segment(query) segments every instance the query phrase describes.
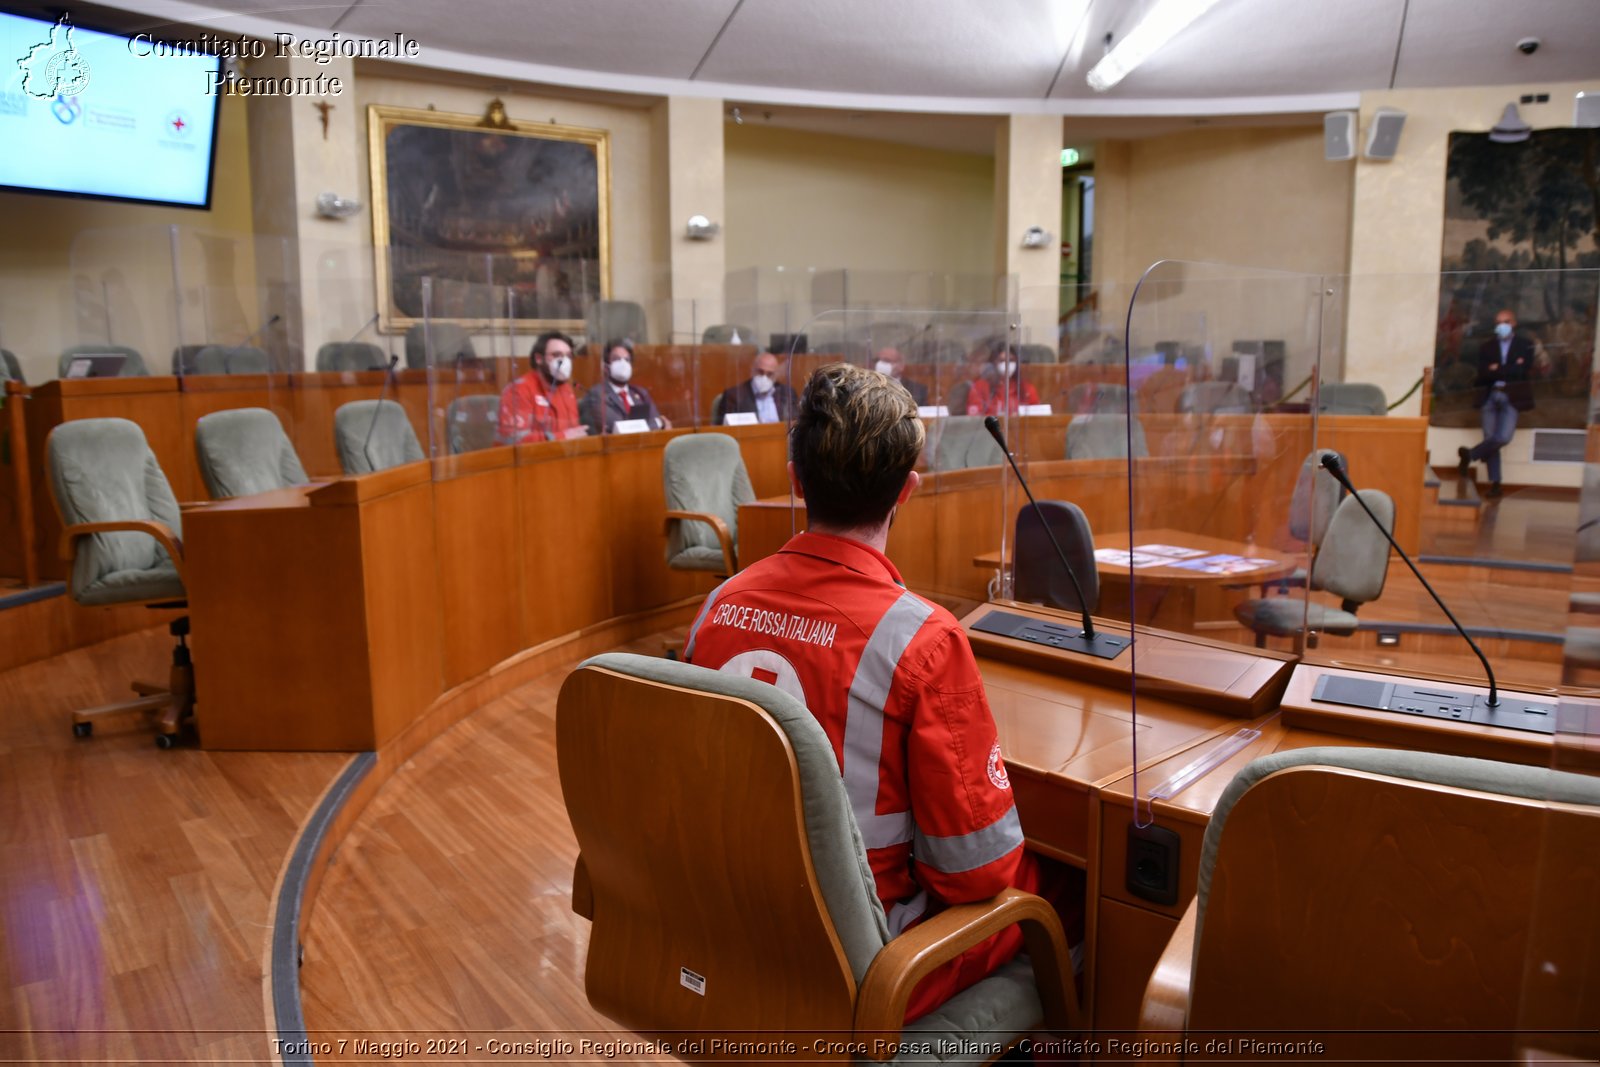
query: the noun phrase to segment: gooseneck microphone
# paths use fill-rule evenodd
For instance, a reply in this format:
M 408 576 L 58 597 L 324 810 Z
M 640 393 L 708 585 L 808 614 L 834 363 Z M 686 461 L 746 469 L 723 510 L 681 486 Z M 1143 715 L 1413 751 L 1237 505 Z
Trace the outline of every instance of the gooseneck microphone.
M 1056 539 L 1053 531 L 1040 510 L 1020 469 L 1008 448 L 997 416 L 991 415 L 984 420 L 985 427 L 998 444 L 1007 458 L 1050 541 L 1072 584 L 1080 603 L 1083 639 L 1092 644 L 1097 638 L 1082 588 L 1065 553 Z
M 385 372 L 385 376 L 380 390 L 380 394 L 363 445 L 363 453 L 368 460 L 370 466 L 376 467 L 368 450 L 375 427 L 380 415 L 387 391 L 400 357 L 396 354 L 391 356 Z
M 275 313 L 241 342 L 231 348 L 235 351 L 247 347 L 269 328 L 282 319 L 281 313 Z
M 353 343 L 374 324 L 379 320 L 379 313 L 374 313 L 358 330 L 347 339 L 346 344 Z
M 1321 465 L 1348 491 L 1402 559 L 1479 659 L 1487 676 L 1489 691 L 1487 704 L 1490 709 L 1499 707 L 1497 684 L 1491 666 L 1484 654 L 1443 600 L 1426 580 L 1408 555 L 1374 514 L 1343 472 L 1335 455 L 1323 454 Z

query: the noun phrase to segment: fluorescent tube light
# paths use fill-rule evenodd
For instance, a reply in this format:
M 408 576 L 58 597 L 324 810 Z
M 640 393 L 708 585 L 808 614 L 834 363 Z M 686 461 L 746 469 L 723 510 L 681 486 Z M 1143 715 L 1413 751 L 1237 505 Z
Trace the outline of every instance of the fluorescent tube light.
M 1127 34 L 1088 72 L 1087 83 L 1094 91 L 1103 92 L 1109 90 L 1219 1 L 1217 0 L 1159 0 L 1146 16 Z

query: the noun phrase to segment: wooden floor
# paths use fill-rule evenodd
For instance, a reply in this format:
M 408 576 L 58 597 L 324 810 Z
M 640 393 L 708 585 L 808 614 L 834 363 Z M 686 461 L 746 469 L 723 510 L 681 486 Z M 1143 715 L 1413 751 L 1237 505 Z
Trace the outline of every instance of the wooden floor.
M 555 1059 L 587 1059 L 578 1042 L 629 1036 L 590 1009 L 581 982 L 589 925 L 569 908 L 576 846 L 560 792 L 555 760 L 555 702 L 568 668 L 561 668 L 476 711 L 432 743 L 379 792 L 343 845 L 324 879 L 304 940 L 303 1005 L 311 1040 L 331 1043 L 334 1052 L 317 1060 L 354 1059 L 358 1040 L 411 1040 L 466 1039 L 475 1047 L 489 1041 L 569 1040 L 576 1048 Z M 622 649 L 660 656 L 663 637 L 655 634 Z M 623 1062 L 678 1062 L 629 1054 Z M 461 1055 L 444 1054 L 435 1062 L 461 1062 Z
M 206 753 L 192 748 L 158 752 L 149 731 L 104 722 L 90 741 L 72 738 L 68 714 L 73 707 L 126 699 L 131 677 L 164 678 L 170 638 L 160 627 L 0 673 L 0 964 L 5 982 L 0 1001 L 0 1060 L 95 1061 L 261 1062 L 269 1055 L 261 989 L 269 899 L 294 836 L 319 795 L 350 757 L 338 754 Z

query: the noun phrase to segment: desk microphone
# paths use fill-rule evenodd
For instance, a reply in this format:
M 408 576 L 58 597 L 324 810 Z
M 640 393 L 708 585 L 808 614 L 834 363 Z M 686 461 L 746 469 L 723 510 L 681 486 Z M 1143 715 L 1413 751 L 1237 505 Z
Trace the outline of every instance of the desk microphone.
M 374 312 L 374 315 L 370 318 L 353 334 L 348 338 L 345 344 L 353 343 L 372 326 L 378 321 L 379 314 Z
M 1127 647 L 1128 639 L 1096 633 L 1081 585 L 1045 516 L 1039 509 L 1025 478 L 1008 448 L 997 416 L 990 415 L 984 419 L 984 426 L 1002 449 L 1025 492 L 1073 586 L 1080 602 L 1082 634 L 1067 647 L 1111 658 Z
M 237 345 L 229 347 L 228 351 L 231 355 L 249 346 L 272 326 L 281 320 L 282 316 L 280 313 L 274 313 L 269 319 L 264 322 L 252 333 Z
M 384 380 L 380 389 L 380 393 L 363 446 L 363 452 L 372 468 L 376 470 L 376 466 L 368 450 L 371 438 L 380 415 L 390 380 L 393 378 L 395 369 L 400 357 L 396 354 L 391 356 L 385 372 Z
M 1487 706 L 1491 709 L 1499 707 L 1498 691 L 1494 674 L 1487 658 L 1443 600 L 1426 580 L 1408 555 L 1374 514 L 1347 478 L 1334 454 L 1328 453 L 1323 455 L 1321 463 L 1360 506 L 1402 559 L 1479 659 L 1487 676 L 1489 691 Z

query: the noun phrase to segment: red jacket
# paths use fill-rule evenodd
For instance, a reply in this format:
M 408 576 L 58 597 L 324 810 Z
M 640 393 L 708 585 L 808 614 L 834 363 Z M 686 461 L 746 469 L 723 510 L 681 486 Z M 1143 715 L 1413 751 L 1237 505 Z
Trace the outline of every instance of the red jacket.
M 948 611 L 906 590 L 894 565 L 880 553 L 861 542 L 809 532 L 796 535 L 778 554 L 759 561 L 718 587 L 705 602 L 688 636 L 686 661 L 770 682 L 803 702 L 821 723 L 835 750 L 893 936 L 946 904 L 986 899 L 1015 883 L 1031 889 L 1038 883 L 1033 861 L 1023 853 L 1023 841 L 993 719 L 973 654 L 959 623 Z M 1022 939 L 1014 927 L 922 983 L 913 997 L 908 1019 L 924 1013 L 1014 955 Z
M 537 371 L 530 371 L 508 385 L 501 397 L 496 438 L 501 443 L 513 444 L 528 441 L 558 440 L 563 438 L 567 430 L 580 425 L 576 393 L 569 381 L 549 386 Z
M 968 394 L 966 415 L 975 416 L 1000 415 L 1017 412 L 1020 406 L 1039 404 L 1038 392 L 1031 383 L 1023 382 L 1019 386 L 1016 378 L 1012 378 L 1008 383 L 1009 388 L 999 389 L 987 379 L 979 378 L 973 382 Z

